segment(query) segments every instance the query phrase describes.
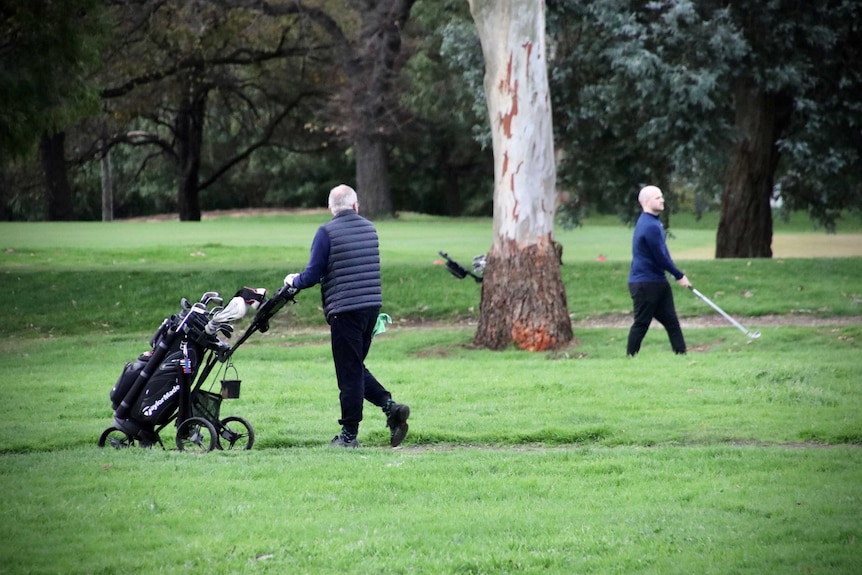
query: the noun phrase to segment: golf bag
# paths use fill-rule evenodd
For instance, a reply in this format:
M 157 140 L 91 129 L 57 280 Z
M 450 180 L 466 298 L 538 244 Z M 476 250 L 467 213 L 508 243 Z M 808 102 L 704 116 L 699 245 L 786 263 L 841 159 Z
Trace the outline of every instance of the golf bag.
M 238 397 L 238 380 L 232 381 L 237 387 L 231 392 L 225 390 L 224 383 L 221 395 L 201 388 L 218 363 L 233 367 L 229 361 L 235 350 L 254 333 L 268 331 L 270 318 L 288 301 L 294 302 L 296 289 L 284 287 L 269 301 L 265 297 L 266 289 L 240 289 L 225 307 L 218 292 L 208 292 L 193 306 L 183 297 L 180 311 L 163 321 L 151 339 L 150 349 L 126 364 L 110 393 L 114 425 L 105 430 L 99 440 L 99 446 L 126 447 L 137 444 L 144 446 L 163 445 L 158 433 L 171 422 L 176 422 L 177 430 L 176 442 L 179 449 L 198 448 L 206 451 L 222 447 L 222 439 L 232 448 L 239 444 L 250 450 L 254 438 L 253 429 L 247 421 L 237 416 L 220 419 L 219 410 L 222 399 Z M 258 311 L 240 339 L 232 346 L 219 337 L 230 338 L 233 332 L 232 323 L 245 315 L 249 307 Z
M 126 418 L 114 422 L 128 429 L 140 429 L 152 432 L 155 426 L 167 423 L 172 413 L 178 408 L 181 386 L 180 379 L 183 375 L 183 367 L 190 368 L 192 375 L 196 374 L 202 352 L 202 346 L 193 344 L 188 345 L 188 362 L 186 362 L 180 347 L 182 341 L 178 338 L 173 338 L 173 342 L 168 348 L 166 354 L 159 364 L 152 367 L 145 385 L 130 403 L 131 407 Z M 165 334 L 160 331 L 153 339 L 151 345 L 153 349 L 144 352 L 133 362 L 127 363 L 110 394 L 113 410 L 117 410 L 145 368 L 149 368 L 157 346 Z

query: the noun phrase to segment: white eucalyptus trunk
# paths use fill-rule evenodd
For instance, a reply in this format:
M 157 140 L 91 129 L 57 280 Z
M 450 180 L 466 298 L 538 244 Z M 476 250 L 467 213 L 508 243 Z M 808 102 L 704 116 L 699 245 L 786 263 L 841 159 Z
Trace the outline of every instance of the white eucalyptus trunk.
M 556 249 L 553 232 L 556 206 L 556 175 L 550 95 L 548 87 L 545 34 L 545 6 L 543 0 L 468 0 L 484 53 L 485 69 L 484 85 L 491 127 L 495 167 L 493 244 L 488 256 L 483 283 L 479 325 L 474 343 L 498 350 L 512 343 L 523 349 L 536 351 L 562 347 L 573 339 L 560 270 L 560 255 Z
M 495 246 L 499 248 L 512 239 L 520 246 L 552 240 L 556 202 L 556 174 L 550 97 L 547 74 L 544 4 L 543 0 L 470 0 L 471 12 L 477 27 L 485 59 L 484 86 L 492 132 L 495 169 L 494 180 L 494 230 Z

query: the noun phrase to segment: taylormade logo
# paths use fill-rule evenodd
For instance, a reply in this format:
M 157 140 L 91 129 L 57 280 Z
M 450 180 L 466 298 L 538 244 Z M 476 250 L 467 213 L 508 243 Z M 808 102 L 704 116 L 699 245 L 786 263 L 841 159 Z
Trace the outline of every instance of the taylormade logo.
M 146 407 L 143 411 L 144 415 L 148 417 L 152 415 L 167 401 L 180 390 L 179 384 L 174 385 L 167 393 L 157 400 L 155 401 L 153 405 Z

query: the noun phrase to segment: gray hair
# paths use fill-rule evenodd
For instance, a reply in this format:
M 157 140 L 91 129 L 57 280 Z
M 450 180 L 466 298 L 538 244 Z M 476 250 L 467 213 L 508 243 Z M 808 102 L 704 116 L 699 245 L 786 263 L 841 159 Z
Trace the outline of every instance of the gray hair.
M 328 207 L 333 215 L 343 211 L 353 209 L 354 205 L 358 203 L 357 195 L 354 189 L 349 186 L 343 184 L 333 188 L 330 192 L 328 200 Z

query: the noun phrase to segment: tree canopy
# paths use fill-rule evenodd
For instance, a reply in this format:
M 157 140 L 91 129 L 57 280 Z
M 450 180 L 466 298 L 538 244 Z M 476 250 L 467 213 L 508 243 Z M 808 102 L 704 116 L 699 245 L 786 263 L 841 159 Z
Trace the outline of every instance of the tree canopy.
M 695 188 L 699 207 L 720 204 L 721 218 L 717 241 L 719 257 L 770 256 L 772 201 L 779 193 L 786 206 L 807 210 L 824 225 L 832 226 L 837 212 L 860 206 L 860 67 L 848 65 L 858 54 L 859 0 L 825 2 L 816 6 L 784 1 L 747 5 L 681 0 L 636 1 L 600 0 L 586 4 L 573 0 L 550 2 L 549 28 L 557 44 L 552 87 L 558 145 L 563 154 L 559 170 L 562 189 L 572 195 L 565 209 L 573 222 L 584 209 L 616 210 L 626 218 L 635 213 L 634 193 L 644 183 L 655 183 L 672 192 Z
M 175 210 L 194 220 L 202 208 L 321 205 L 324 192 L 339 181 L 353 180 L 364 194 L 380 194 L 368 208 L 382 216 L 403 210 L 451 214 L 490 214 L 493 194 L 492 138 L 485 114 L 484 63 L 475 26 L 464 0 L 260 2 L 256 0 L 99 2 L 92 0 L 57 2 L 10 0 L 1 7 L 0 91 L 5 107 L 0 113 L 0 199 L 3 218 L 45 218 L 44 197 L 51 195 L 33 150 L 35 143 L 51 144 L 52 170 L 68 169 L 75 217 L 99 215 L 101 158 L 111 152 L 116 213 Z M 746 5 L 705 0 L 548 0 L 545 4 L 558 192 L 565 201 L 558 212 L 571 224 L 587 212 L 618 213 L 625 220 L 636 213 L 635 192 L 646 182 L 665 188 L 670 208 L 720 211 L 719 257 L 769 256 L 772 219 L 778 197 L 786 209 L 803 210 L 832 230 L 841 214 L 862 207 L 859 51 L 860 0 L 829 0 L 815 5 L 786 0 Z
M 98 111 L 98 96 L 94 86 L 87 82 L 88 73 L 98 62 L 98 49 L 105 35 L 100 0 L 68 0 L 61 2 L 46 0 L 7 0 L 0 7 L 0 129 L 0 165 L 10 159 L 26 156 L 45 131 L 61 130 L 78 118 Z

